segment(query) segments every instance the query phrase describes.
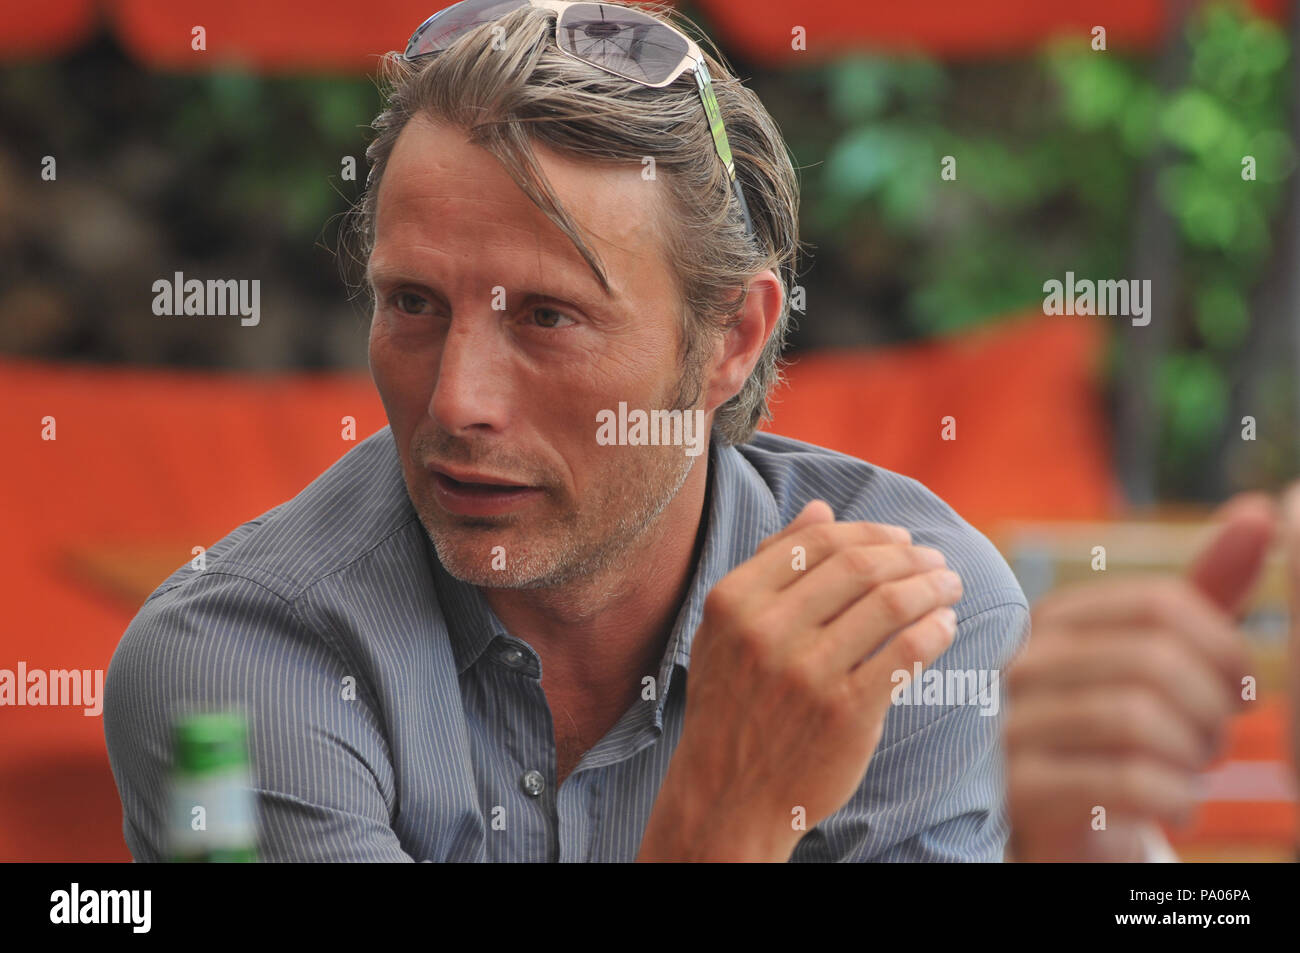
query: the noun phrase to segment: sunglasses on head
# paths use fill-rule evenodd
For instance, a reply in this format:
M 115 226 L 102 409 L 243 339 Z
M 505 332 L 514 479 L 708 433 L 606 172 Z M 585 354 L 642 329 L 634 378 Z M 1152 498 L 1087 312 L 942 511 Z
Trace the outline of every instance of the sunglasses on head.
M 693 72 L 717 153 L 726 169 L 749 235 L 754 235 L 751 217 L 735 168 L 725 128 L 702 51 L 695 42 L 675 28 L 643 12 L 618 5 L 592 2 L 560 2 L 556 0 L 463 0 L 432 15 L 413 32 L 402 58 L 410 63 L 445 50 L 466 33 L 522 7 L 538 7 L 556 12 L 556 43 L 561 52 L 604 71 L 651 88 L 665 88 L 689 69 Z

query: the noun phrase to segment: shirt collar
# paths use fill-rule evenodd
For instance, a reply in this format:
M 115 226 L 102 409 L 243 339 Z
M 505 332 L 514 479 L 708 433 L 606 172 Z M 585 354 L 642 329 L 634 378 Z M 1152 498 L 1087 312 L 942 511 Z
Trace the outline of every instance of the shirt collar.
M 781 528 L 778 510 L 770 488 L 757 471 L 735 447 L 721 444 L 714 435 L 710 445 L 705 537 L 686 600 L 680 608 L 660 669 L 657 713 L 661 711 L 674 666 L 689 669 L 690 652 L 708 594 L 722 577 L 753 555 L 759 542 Z M 438 560 L 432 543 L 425 534 L 437 596 L 445 617 L 459 674 L 467 671 L 496 638 L 511 638 L 478 587 L 464 583 L 447 573 Z
M 760 541 L 780 529 L 780 519 L 776 503 L 770 488 L 750 463 L 735 447 L 721 444 L 714 434 L 710 454 L 711 466 L 706 535 L 694 577 L 670 638 L 668 652 L 674 663 L 687 670 L 694 637 L 702 618 L 706 598 L 718 581 L 735 567 L 752 557 Z
M 459 674 L 463 674 L 483 653 L 496 637 L 509 637 L 504 627 L 492 610 L 481 590 L 452 576 L 440 563 L 431 539 L 425 531 L 424 538 L 433 572 L 433 581 L 439 604 L 448 628 L 448 633 Z

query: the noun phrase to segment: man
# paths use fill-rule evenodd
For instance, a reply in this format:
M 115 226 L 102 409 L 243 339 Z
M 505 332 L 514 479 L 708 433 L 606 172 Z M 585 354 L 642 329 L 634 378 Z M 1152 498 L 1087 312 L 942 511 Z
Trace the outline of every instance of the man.
M 756 432 L 777 373 L 797 255 L 797 181 L 779 132 L 751 91 L 659 21 L 618 6 L 470 2 L 417 30 L 403 59 L 389 59 L 393 89 L 368 153 L 373 169 L 357 223 L 373 304 L 369 361 L 390 425 L 363 442 L 298 495 L 213 544 L 204 573 L 179 570 L 151 596 L 124 636 L 109 671 L 104 724 L 131 850 L 138 860 L 164 857 L 169 720 L 181 710 L 239 705 L 249 711 L 264 857 L 273 860 L 1000 860 L 1006 843 L 996 675 L 1027 637 L 1028 607 L 1014 576 L 990 543 L 917 482 L 827 450 Z M 913 673 L 942 657 L 943 670 L 987 679 L 981 698 L 909 697 Z
M 1053 591 L 1033 606 L 1034 640 L 1010 670 L 1006 745 L 1012 858 L 1024 861 L 1128 861 L 1176 859 L 1154 825 L 1186 823 L 1198 803 L 1199 773 L 1223 751 L 1229 718 L 1243 708 L 1243 679 L 1250 673 L 1243 639 L 1233 626 L 1258 578 L 1275 535 L 1283 542 L 1291 616 L 1289 690 L 1293 713 L 1300 712 L 1300 487 L 1298 483 L 1285 494 L 1280 512 L 1265 494 L 1243 493 L 1220 508 L 1213 537 L 1183 578 L 1164 575 L 1130 576 Z M 1299 730 L 1291 728 L 1293 774 L 1300 778 Z

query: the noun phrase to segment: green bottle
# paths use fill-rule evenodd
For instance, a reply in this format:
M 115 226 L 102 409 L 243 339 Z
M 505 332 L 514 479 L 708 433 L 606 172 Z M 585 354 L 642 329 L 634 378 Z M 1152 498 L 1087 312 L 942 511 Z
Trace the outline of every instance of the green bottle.
M 241 712 L 220 712 L 189 715 L 178 719 L 174 727 L 175 758 L 173 767 L 169 827 L 169 854 L 174 862 L 257 862 L 256 800 L 252 787 L 247 741 L 247 721 Z

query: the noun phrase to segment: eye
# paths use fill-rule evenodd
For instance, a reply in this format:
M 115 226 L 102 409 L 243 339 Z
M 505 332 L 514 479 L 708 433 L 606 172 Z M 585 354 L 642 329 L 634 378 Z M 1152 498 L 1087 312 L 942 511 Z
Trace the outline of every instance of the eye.
M 535 317 L 535 321 L 538 327 L 552 329 L 564 326 L 561 322 L 576 323 L 569 317 L 562 312 L 552 308 L 544 307 L 536 307 L 531 310 L 531 314 Z
M 396 292 L 391 301 L 398 306 L 398 310 L 407 313 L 420 313 L 418 309 L 421 303 L 427 303 L 425 298 L 420 295 L 406 291 Z M 405 305 L 413 305 L 409 308 Z

